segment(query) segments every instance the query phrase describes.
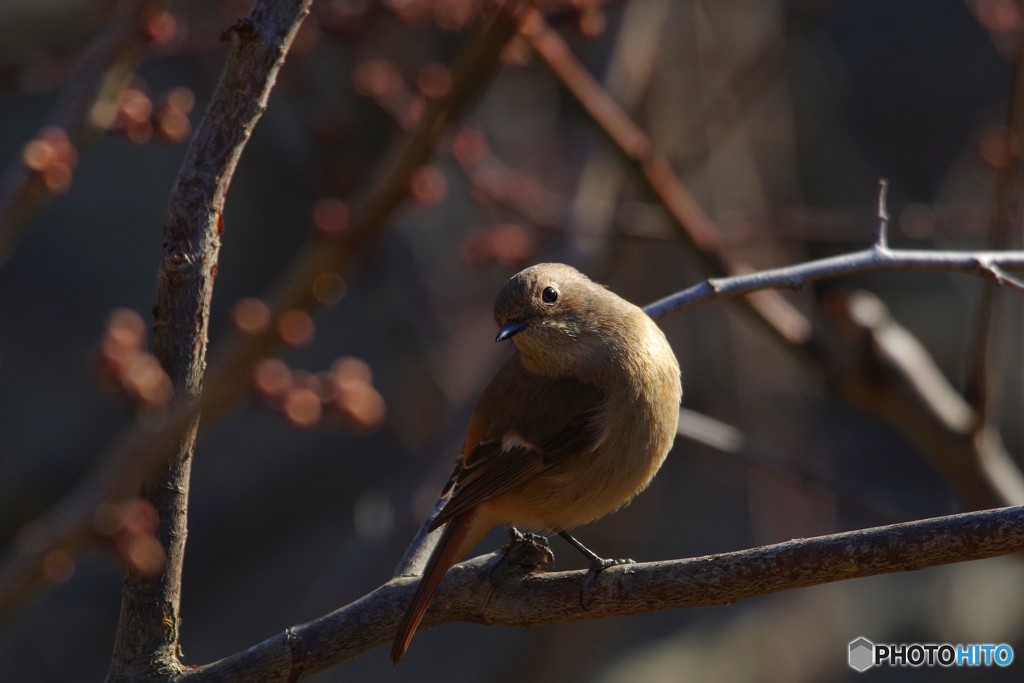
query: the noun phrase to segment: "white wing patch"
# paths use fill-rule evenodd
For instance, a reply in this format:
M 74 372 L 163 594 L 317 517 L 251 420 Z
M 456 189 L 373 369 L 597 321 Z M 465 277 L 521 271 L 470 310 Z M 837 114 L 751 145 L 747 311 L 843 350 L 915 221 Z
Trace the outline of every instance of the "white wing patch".
M 504 453 L 516 448 L 521 448 L 529 450 L 536 450 L 534 445 L 530 443 L 518 434 L 514 432 L 507 432 L 502 439 L 501 452 Z

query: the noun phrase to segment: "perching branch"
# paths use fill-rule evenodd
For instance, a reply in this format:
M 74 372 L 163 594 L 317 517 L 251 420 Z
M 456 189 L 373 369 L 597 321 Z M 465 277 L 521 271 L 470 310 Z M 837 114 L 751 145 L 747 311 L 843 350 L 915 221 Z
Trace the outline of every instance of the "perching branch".
M 234 46 L 206 113 L 190 143 L 170 197 L 164 232 L 164 259 L 159 272 L 152 350 L 171 380 L 178 402 L 192 402 L 200 397 L 205 367 L 210 307 L 218 261 L 223 208 L 234 171 L 252 131 L 266 109 L 268 98 L 295 34 L 308 13 L 312 0 L 256 0 L 247 16 L 229 30 Z M 156 576 L 144 576 L 130 567 L 126 576 L 118 629 L 108 681 L 142 680 L 156 672 L 180 670 L 179 647 L 181 578 L 187 529 L 189 479 L 199 421 L 198 415 L 181 435 L 165 466 L 141 483 L 141 497 L 154 507 L 159 517 L 158 538 L 167 555 L 163 570 Z
M 585 571 L 526 574 L 493 554 L 477 557 L 450 570 L 423 622 L 423 628 L 459 621 L 506 626 L 528 626 L 730 603 L 776 592 L 839 581 L 994 557 L 1024 551 L 1024 506 L 942 517 L 792 541 L 740 551 L 700 557 L 614 567 L 602 573 L 585 596 L 587 609 L 580 606 L 580 591 Z M 398 577 L 343 608 L 310 622 L 286 629 L 282 633 L 224 659 L 183 673 L 176 683 L 206 683 L 242 680 L 270 683 L 300 680 L 390 641 L 417 581 Z

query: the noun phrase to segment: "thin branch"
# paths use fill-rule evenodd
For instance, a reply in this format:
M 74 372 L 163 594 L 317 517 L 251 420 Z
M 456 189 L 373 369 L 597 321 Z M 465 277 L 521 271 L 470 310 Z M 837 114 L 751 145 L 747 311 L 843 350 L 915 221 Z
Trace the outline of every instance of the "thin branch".
M 126 0 L 119 9 L 121 15 L 113 26 L 87 47 L 71 75 L 50 118 L 50 125 L 63 130 L 71 146 L 79 152 L 92 143 L 113 124 L 117 100 L 145 55 L 152 37 L 144 28 L 148 18 L 167 4 L 167 0 Z M 7 168 L 0 183 L 0 268 L 7 261 L 20 235 L 46 201 L 54 197 L 54 190 L 49 187 L 43 173 L 30 167 L 21 156 Z
M 877 216 L 878 222 L 876 227 L 875 240 L 874 245 L 876 249 L 883 250 L 888 249 L 888 228 L 890 218 L 887 207 L 888 181 L 884 178 L 879 180 L 879 186 L 877 202 Z
M 164 231 L 164 259 L 158 275 L 157 303 L 154 309 L 154 353 L 172 381 L 178 401 L 192 402 L 200 396 L 206 360 L 210 306 L 218 263 L 223 208 L 233 175 L 245 146 L 267 106 L 268 98 L 298 28 L 309 12 L 312 0 L 255 0 L 248 15 L 229 30 L 234 45 L 205 116 L 190 143 L 170 197 Z M 148 577 L 130 569 L 125 578 L 119 624 L 108 681 L 142 680 L 157 670 L 172 671 L 180 669 L 179 648 L 181 580 L 187 529 L 189 478 L 199 420 L 195 418 L 162 468 L 141 484 L 141 496 L 156 509 L 160 522 L 157 534 L 167 558 L 162 573 Z
M 709 301 L 739 296 L 766 289 L 786 289 L 797 290 L 813 281 L 870 272 L 921 271 L 960 273 L 985 277 L 999 285 L 1014 286 L 1004 269 L 1024 270 L 1024 251 L 934 251 L 895 249 L 880 250 L 873 248 L 857 252 L 805 262 L 801 264 L 723 278 L 710 278 L 699 284 L 648 305 L 643 309 L 652 317 L 659 318 L 670 312 L 681 311 Z
M 93 511 L 105 501 L 116 501 L 132 494 L 140 481 L 161 465 L 202 414 L 204 425 L 225 415 L 246 396 L 255 363 L 281 346 L 275 323 L 287 311 L 316 306 L 312 284 L 323 272 L 345 273 L 353 261 L 387 225 L 394 213 L 404 204 L 413 175 L 429 160 L 445 131 L 465 113 L 478 92 L 500 65 L 500 55 L 515 32 L 514 16 L 521 4 L 516 0 L 497 4 L 453 72 L 452 88 L 447 95 L 430 106 L 388 173 L 356 214 L 348 231 L 335 241 L 315 243 L 296 257 L 290 271 L 270 296 L 273 323 L 264 333 L 248 336 L 239 334 L 225 342 L 223 350 L 211 363 L 202 395 L 195 401 L 179 404 L 163 418 L 138 423 L 112 450 L 95 476 L 83 482 L 37 525 L 38 533 L 13 551 L 0 572 L 0 618 L 10 614 L 42 580 L 41 563 L 48 553 L 57 551 L 75 554 L 88 542 Z
M 839 581 L 994 557 L 1024 551 L 1024 506 L 942 517 L 792 541 L 740 551 L 693 558 L 621 566 L 604 571 L 586 595 L 587 609 L 580 607 L 579 593 L 586 571 L 534 573 L 525 576 L 495 555 L 477 557 L 450 570 L 423 622 L 423 628 L 459 621 L 506 626 L 528 626 L 730 603 L 752 597 Z M 284 632 L 224 659 L 183 673 L 176 683 L 202 683 L 243 680 L 271 683 L 297 680 L 326 669 L 390 641 L 417 580 L 402 578 L 393 580 L 343 608 L 308 623 L 288 628 Z
M 993 284 L 1024 292 L 1024 280 L 1007 272 L 1000 266 L 991 262 L 981 264 L 991 276 L 991 281 Z

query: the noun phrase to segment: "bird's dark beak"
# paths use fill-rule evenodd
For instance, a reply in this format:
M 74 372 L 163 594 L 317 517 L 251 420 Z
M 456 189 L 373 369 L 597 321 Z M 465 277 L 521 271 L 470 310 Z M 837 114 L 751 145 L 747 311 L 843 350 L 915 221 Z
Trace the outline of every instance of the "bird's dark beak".
M 500 328 L 495 340 L 497 342 L 503 341 L 513 336 L 523 330 L 527 324 L 526 320 L 512 321 Z

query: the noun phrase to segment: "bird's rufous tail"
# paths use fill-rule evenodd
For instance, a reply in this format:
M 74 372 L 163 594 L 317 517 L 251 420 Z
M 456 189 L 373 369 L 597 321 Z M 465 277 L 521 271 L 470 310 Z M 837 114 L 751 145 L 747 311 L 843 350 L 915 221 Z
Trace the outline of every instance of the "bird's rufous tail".
M 402 658 L 429 604 L 447 571 L 478 539 L 469 538 L 478 512 L 471 510 L 449 520 L 427 564 L 411 602 L 401 622 L 392 646 L 391 655 L 392 662 L 397 665 Z

